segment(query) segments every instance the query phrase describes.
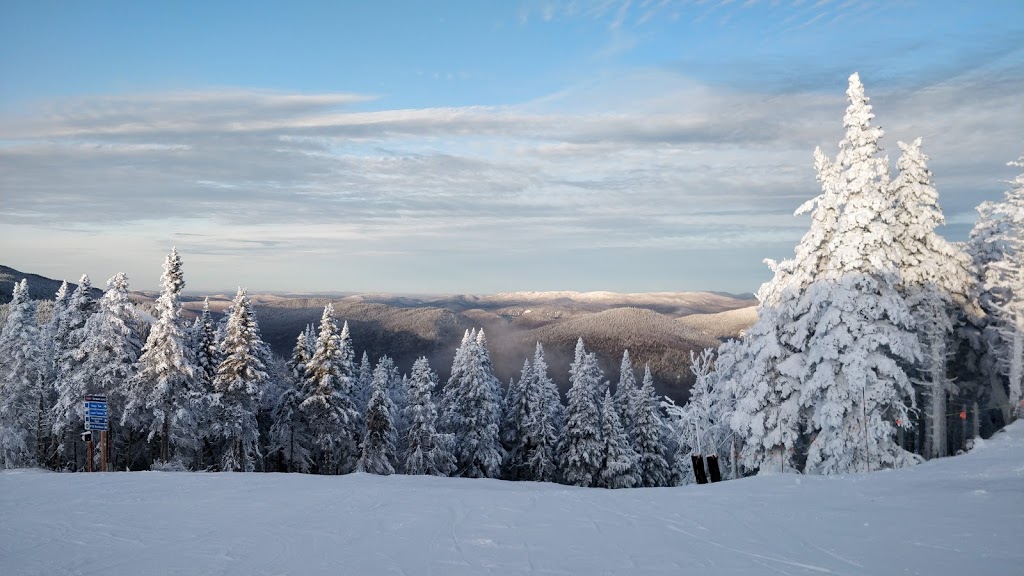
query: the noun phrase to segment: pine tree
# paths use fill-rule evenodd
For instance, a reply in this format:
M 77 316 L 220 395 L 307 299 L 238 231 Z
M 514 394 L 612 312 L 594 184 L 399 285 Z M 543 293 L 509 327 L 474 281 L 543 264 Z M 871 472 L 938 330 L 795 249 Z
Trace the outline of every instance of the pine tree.
M 373 367 L 366 351 L 364 351 L 358 369 L 356 384 L 356 393 L 357 411 L 361 414 L 365 413 L 367 408 L 372 386 L 372 379 Z
M 524 397 L 526 408 L 526 416 L 521 426 L 522 463 L 517 474 L 522 479 L 549 482 L 556 481 L 558 474 L 557 449 L 564 418 L 563 410 L 557 388 L 547 373 L 548 369 L 541 344 L 538 341 L 530 373 L 529 385 L 525 390 Z
M 623 427 L 628 437 L 632 437 L 634 425 L 633 416 L 636 409 L 634 405 L 638 402 L 636 380 L 628 350 L 624 350 L 620 367 L 620 376 L 614 396 L 615 405 Z
M 87 394 L 103 394 L 107 396 L 109 413 L 113 416 L 123 412 L 126 401 L 124 383 L 131 380 L 135 375 L 136 364 L 141 354 L 142 344 L 138 328 L 140 320 L 130 299 L 127 276 L 122 272 L 108 280 L 107 289 L 99 303 L 99 311 L 88 319 L 85 330 L 86 336 L 80 348 L 84 360 L 77 377 L 83 380 L 76 388 Z M 117 454 L 124 453 L 126 466 L 130 456 L 129 438 L 125 430 L 116 427 L 107 434 Z
M 900 283 L 897 288 L 906 299 L 918 330 L 923 354 L 921 363 L 914 367 L 910 377 L 920 383 L 920 396 L 927 401 L 924 454 L 928 457 L 946 456 L 946 429 L 945 431 L 946 396 L 955 389 L 949 375 L 949 361 L 958 345 L 954 340 L 956 329 L 969 322 L 975 326 L 980 315 L 972 293 L 974 271 L 970 257 L 962 250 L 937 234 L 936 228 L 945 223 L 931 173 L 926 166 L 928 158 L 921 150 L 921 138 L 909 144 L 898 142 L 902 152 L 897 164 L 899 173 L 890 186 L 890 195 L 896 203 L 894 239 L 900 250 Z
M 1020 174 L 1011 182 L 1012 188 L 1006 192 L 1004 201 L 997 203 L 987 203 L 979 207 L 984 223 L 980 221 L 971 237 L 980 236 L 989 246 L 983 255 L 975 260 L 981 260 L 983 306 L 990 316 L 987 341 L 994 364 L 992 372 L 1005 379 L 993 380 L 993 400 L 1003 408 L 1004 422 L 1011 422 L 1024 412 L 1024 327 L 1024 174 Z M 1024 155 L 1018 161 L 1008 163 L 1012 166 L 1024 167 Z
M 301 406 L 305 398 L 305 375 L 307 366 L 312 357 L 307 342 L 308 331 L 299 332 L 293 353 L 288 362 L 288 385 L 282 393 L 273 414 L 273 424 L 270 431 L 272 450 L 281 454 L 285 465 L 285 470 L 289 472 L 307 472 L 311 464 L 309 430 L 301 411 Z
M 58 334 L 58 342 L 55 346 L 55 380 L 56 402 L 52 411 L 52 431 L 58 454 L 65 454 L 69 445 L 76 451 L 70 464 L 77 469 L 78 464 L 76 439 L 73 434 L 84 427 L 83 403 L 87 385 L 87 379 L 84 366 L 86 357 L 82 347 L 87 335 L 86 321 L 96 312 L 97 304 L 91 293 L 92 289 L 88 275 L 82 275 L 79 284 L 70 297 L 61 322 L 61 330 Z
M 523 473 L 528 457 L 528 447 L 523 434 L 523 428 L 530 416 L 530 407 L 528 403 L 529 388 L 535 384 L 529 360 L 525 360 L 519 381 L 511 378 L 505 395 L 502 411 L 501 438 L 502 444 L 508 455 L 506 461 L 506 477 L 511 480 L 525 479 Z
M 636 469 L 637 455 L 630 446 L 629 440 L 623 430 L 610 392 L 606 392 L 602 405 L 601 416 L 602 425 L 600 457 L 600 467 L 596 479 L 595 486 L 613 489 L 622 488 L 630 488 L 640 483 L 641 479 Z
M 37 465 L 39 456 L 37 430 L 41 408 L 40 397 L 46 372 L 36 321 L 36 303 L 29 298 L 27 279 L 14 284 L 12 299 L 8 306 L 7 320 L 0 332 L 0 350 L 4 354 L 0 359 L 0 468 L 15 468 Z
M 432 391 L 436 386 L 437 378 L 425 357 L 421 357 L 414 363 L 408 389 L 408 403 L 404 411 L 404 416 L 409 425 L 406 435 L 403 468 L 405 474 L 416 475 L 448 476 L 456 470 L 455 460 L 448 447 L 448 443 L 436 430 L 437 411 L 432 399 Z
M 599 387 L 602 375 L 594 355 L 586 352 L 582 338 L 576 343 L 575 358 L 570 368 L 570 389 L 568 393 L 567 419 L 559 448 L 562 478 L 565 483 L 578 486 L 594 486 L 601 469 L 602 426 L 600 405 L 596 402 L 596 391 Z
M 361 448 L 362 452 L 357 468 L 361 472 L 382 475 L 389 475 L 395 473 L 396 449 L 395 451 L 396 431 L 393 421 L 395 408 L 388 391 L 388 385 L 390 374 L 387 366 L 379 362 L 374 372 L 371 396 L 365 418 L 366 428 Z
M 321 474 L 345 473 L 351 471 L 358 457 L 358 443 L 360 419 L 353 400 L 353 377 L 354 367 L 349 359 L 353 356 L 345 349 L 349 341 L 341 337 L 333 317 L 334 311 L 332 304 L 327 304 L 323 312 L 316 350 L 306 369 L 306 397 L 301 406 L 302 413 L 310 428 L 313 461 Z
M 219 366 L 214 383 L 214 394 L 211 406 L 215 424 L 212 431 L 219 447 L 221 470 L 253 472 L 261 455 L 258 442 L 259 434 L 257 419 L 258 404 L 261 389 L 268 380 L 266 366 L 259 357 L 258 350 L 260 337 L 254 328 L 255 323 L 251 317 L 252 313 L 245 290 L 239 288 L 233 303 L 233 310 L 226 327 L 225 337 L 220 346 L 220 353 L 223 359 Z
M 786 330 L 791 328 L 791 309 L 781 306 L 777 308 L 764 307 L 760 309 L 758 321 L 749 330 L 738 350 L 745 356 L 740 366 L 722 377 L 732 389 L 736 399 L 735 408 L 728 421 L 732 429 L 743 441 L 740 456 L 742 465 L 749 470 L 774 471 L 797 469 L 795 450 L 800 440 L 803 417 L 800 401 L 803 355 L 786 346 Z
M 452 370 L 445 392 L 446 430 L 455 436 L 454 453 L 456 457 L 458 472 L 461 476 L 473 478 L 496 478 L 500 476 L 506 453 L 500 442 L 500 429 L 501 403 L 500 386 L 493 374 L 484 336 L 480 333 L 467 333 L 463 340 L 463 344 L 456 352 Z
M 913 321 L 905 304 L 893 288 L 877 277 L 864 274 L 846 274 L 838 280 L 816 283 L 804 297 L 809 309 L 813 346 L 806 355 L 800 403 L 810 411 L 808 424 L 814 434 L 808 452 L 806 468 L 810 473 L 836 474 L 912 464 L 918 460 L 895 442 L 896 426 L 906 426 L 913 403 L 913 391 L 903 366 L 918 360 L 919 348 L 916 336 L 911 330 Z
M 645 365 L 645 370 L 642 388 L 636 392 L 631 408 L 631 420 L 634 424 L 632 433 L 627 435 L 637 458 L 635 469 L 639 485 L 649 487 L 668 486 L 670 482 L 670 470 L 665 455 L 666 448 L 663 439 L 663 430 L 665 425 L 660 415 L 649 365 Z
M 121 420 L 121 425 L 148 430 L 147 441 L 159 438 L 159 460 L 166 464 L 173 458 L 186 459 L 196 447 L 196 421 L 192 400 L 196 367 L 181 324 L 181 312 L 180 295 L 185 285 L 180 256 L 175 248 L 165 259 L 161 281 L 161 296 L 156 300 L 157 317 L 144 346 L 135 377 L 129 383 L 126 405 Z
M 196 465 L 201 468 L 213 460 L 213 444 L 215 439 L 211 437 L 216 420 L 212 404 L 215 396 L 214 383 L 222 360 L 216 326 L 211 316 L 209 306 L 209 298 L 205 298 L 201 315 L 193 323 L 191 347 L 197 368 L 192 394 L 191 402 L 195 415 L 200 445 L 197 452 Z

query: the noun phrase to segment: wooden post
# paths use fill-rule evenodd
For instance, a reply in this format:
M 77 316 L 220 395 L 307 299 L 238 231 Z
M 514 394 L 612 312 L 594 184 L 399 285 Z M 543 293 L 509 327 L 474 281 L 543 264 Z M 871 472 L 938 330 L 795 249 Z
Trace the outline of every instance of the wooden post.
M 704 460 L 701 454 L 693 454 L 691 458 L 695 476 L 695 479 L 698 484 L 706 484 L 708 481 L 704 465 Z
M 707 457 L 707 462 L 710 482 L 714 483 L 721 481 L 721 476 L 718 456 L 714 454 Z
M 93 472 L 93 462 L 92 462 L 94 450 L 94 444 L 91 433 L 87 444 L 86 465 L 86 472 Z
M 108 446 L 107 442 L 108 434 L 106 430 L 102 430 L 101 433 L 101 471 L 106 472 L 107 470 L 107 452 Z

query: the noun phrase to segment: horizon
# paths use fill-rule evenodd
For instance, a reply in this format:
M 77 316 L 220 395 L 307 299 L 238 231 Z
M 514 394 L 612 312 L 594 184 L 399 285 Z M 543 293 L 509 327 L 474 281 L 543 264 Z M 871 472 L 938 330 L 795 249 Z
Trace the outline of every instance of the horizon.
M 816 145 L 832 157 L 841 138 L 847 76 L 860 72 L 893 167 L 899 152 L 896 142 L 922 137 L 948 224 L 939 231 L 950 240 L 965 241 L 981 201 L 1000 199 L 1017 170 L 1005 165 L 1020 155 L 1024 130 L 1024 3 L 995 0 L 973 5 L 955 2 L 757 1 L 524 1 L 493 6 L 475 3 L 342 5 L 319 1 L 287 6 L 243 3 L 163 5 L 22 3 L 0 7 L 0 65 L 7 80 L 0 90 L 0 260 L 18 270 L 54 278 L 88 273 L 97 288 L 119 270 L 128 273 L 135 291 L 156 290 L 164 256 L 178 246 L 189 292 L 222 292 L 225 286 L 248 286 L 261 292 L 439 295 L 566 291 L 754 293 L 771 275 L 763 258 L 786 259 L 810 222 L 792 211 L 818 193 L 811 156 Z

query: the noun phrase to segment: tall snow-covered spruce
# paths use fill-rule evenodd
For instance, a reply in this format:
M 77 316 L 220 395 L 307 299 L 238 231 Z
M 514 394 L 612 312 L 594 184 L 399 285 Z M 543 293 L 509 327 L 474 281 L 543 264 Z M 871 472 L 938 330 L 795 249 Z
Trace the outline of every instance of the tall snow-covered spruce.
M 570 368 L 570 388 L 568 394 L 567 419 L 559 447 L 562 480 L 567 484 L 579 486 L 595 486 L 602 469 L 602 426 L 601 413 L 602 407 L 597 397 L 602 375 L 595 356 L 586 351 L 582 338 L 577 341 L 574 360 Z
M 0 468 L 14 468 L 36 465 L 41 459 L 38 432 L 38 425 L 44 405 L 41 396 L 44 390 L 43 383 L 47 372 L 36 321 L 36 304 L 29 296 L 27 279 L 14 284 L 12 300 L 9 304 L 7 320 L 0 331 L 0 423 Z
M 306 368 L 306 396 L 300 407 L 304 418 L 310 428 L 312 460 L 320 474 L 348 473 L 353 469 L 359 457 L 358 447 L 360 416 L 356 410 L 353 396 L 354 370 L 346 322 L 340 334 L 335 321 L 333 305 L 329 303 L 324 308 L 316 349 Z
M 478 333 L 467 332 L 460 347 L 456 352 L 451 374 L 445 389 L 445 420 L 446 432 L 453 434 L 455 439 L 454 452 L 457 464 L 457 475 L 473 478 L 499 478 L 506 453 L 500 441 L 501 400 L 500 385 L 493 373 L 482 330 Z
M 425 357 L 420 357 L 413 365 L 410 379 L 404 418 L 408 425 L 405 443 L 405 451 L 402 468 L 405 474 L 420 475 L 449 476 L 455 469 L 455 460 L 450 451 L 450 438 L 440 434 L 436 428 L 437 410 L 432 399 L 432 391 L 436 386 L 437 378 Z
M 166 463 L 173 458 L 188 459 L 196 446 L 197 424 L 192 404 L 194 380 L 196 376 L 195 361 L 182 326 L 180 295 L 185 285 L 181 258 L 175 248 L 165 259 L 161 281 L 161 293 L 156 302 L 157 317 L 144 346 L 135 377 L 129 383 L 124 412 L 121 417 L 121 425 L 135 427 L 146 431 L 148 440 L 158 439 L 159 443 L 159 460 Z
M 262 388 L 268 380 L 265 363 L 259 358 L 258 348 L 261 343 L 245 290 L 239 288 L 233 302 L 232 313 L 228 320 L 220 351 L 222 359 L 213 383 L 214 393 L 211 409 L 213 416 L 213 433 L 219 448 L 221 469 L 228 471 L 253 471 L 260 457 L 257 417 L 258 403 Z

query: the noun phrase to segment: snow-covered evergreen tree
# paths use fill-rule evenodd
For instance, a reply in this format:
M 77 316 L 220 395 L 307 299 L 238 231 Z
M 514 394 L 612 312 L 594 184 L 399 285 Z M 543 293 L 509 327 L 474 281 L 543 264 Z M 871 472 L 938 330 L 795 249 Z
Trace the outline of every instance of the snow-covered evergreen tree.
M 358 446 L 360 415 L 356 412 L 353 397 L 353 381 L 354 367 L 350 360 L 352 355 L 345 349 L 349 341 L 341 337 L 333 316 L 333 304 L 327 304 L 323 312 L 316 350 L 306 369 L 306 397 L 301 406 L 302 413 L 310 428 L 312 459 L 321 474 L 345 473 L 352 470 L 358 457 Z
M 99 303 L 99 311 L 88 319 L 85 332 L 86 336 L 80 348 L 83 358 L 82 365 L 77 377 L 83 379 L 78 388 L 85 394 L 107 394 L 109 414 L 113 417 L 123 412 L 126 400 L 124 383 L 133 379 L 143 345 L 139 334 L 139 318 L 130 298 L 127 275 L 119 273 L 107 281 L 107 289 Z M 108 436 L 116 456 L 123 453 L 127 464 L 130 448 L 128 435 L 118 427 L 113 427 Z
M 522 393 L 525 417 L 520 426 L 520 439 L 514 454 L 510 453 L 509 460 L 516 463 L 514 476 L 519 479 L 550 482 L 555 481 L 558 477 L 558 442 L 564 418 L 563 410 L 557 388 L 547 373 L 548 369 L 541 344 L 538 341 L 529 375 Z
M 0 468 L 16 468 L 36 465 L 40 456 L 37 433 L 40 414 L 44 379 L 47 373 L 43 352 L 40 346 L 39 332 L 36 322 L 36 304 L 29 296 L 27 279 L 14 284 L 12 301 L 8 304 L 8 315 L 0 334 L 0 439 Z
M 620 367 L 620 377 L 616 387 L 614 401 L 623 427 L 628 437 L 632 438 L 634 425 L 633 416 L 637 408 L 634 404 L 638 403 L 636 380 L 628 350 L 624 350 Z
M 360 414 L 364 414 L 368 405 L 369 398 L 372 390 L 373 368 L 366 351 L 364 351 L 358 368 L 356 383 L 356 394 L 357 410 Z
M 1020 416 L 1024 408 L 1024 323 L 1024 174 L 1019 174 L 1013 182 L 1002 203 L 983 203 L 979 208 L 981 217 L 972 234 L 972 244 L 975 248 L 975 261 L 980 264 L 982 305 L 990 317 L 987 329 L 987 343 L 993 363 L 992 403 L 1002 408 L 1004 421 L 1009 422 Z M 1024 167 L 1024 155 L 1018 161 L 1008 163 L 1012 166 Z
M 666 448 L 663 440 L 665 424 L 659 411 L 659 404 L 655 394 L 654 384 L 649 365 L 645 365 L 644 377 L 641 388 L 634 392 L 634 397 L 630 407 L 630 418 L 633 423 L 632 432 L 626 435 L 637 458 L 635 469 L 638 480 L 637 484 L 646 487 L 668 486 L 672 477 L 666 457 Z
M 795 449 L 800 439 L 802 423 L 800 399 L 803 354 L 790 349 L 784 341 L 788 337 L 784 331 L 791 328 L 790 308 L 780 304 L 777 308 L 765 307 L 760 308 L 758 321 L 750 329 L 739 347 L 744 355 L 742 366 L 723 377 L 730 380 L 733 393 L 736 397 L 735 410 L 731 415 L 728 423 L 733 431 L 743 440 L 739 459 L 747 470 L 773 471 L 797 469 Z
M 496 478 L 500 476 L 506 453 L 500 442 L 500 429 L 501 405 L 500 386 L 492 371 L 485 338 L 478 333 L 467 332 L 462 345 L 456 352 L 451 375 L 445 389 L 445 419 L 446 431 L 454 435 L 455 440 L 454 453 L 456 457 L 458 474 L 465 477 L 478 478 Z
M 92 295 L 91 281 L 87 275 L 83 275 L 69 299 L 62 318 L 61 328 L 55 348 L 55 380 L 56 402 L 52 411 L 52 431 L 58 454 L 66 454 L 69 447 L 77 453 L 76 432 L 84 427 L 84 412 L 83 403 L 88 383 L 84 366 L 86 359 L 85 353 L 82 347 L 87 335 L 87 322 L 97 309 L 96 301 Z M 79 466 L 77 454 L 70 463 L 75 468 Z
M 602 405 L 601 416 L 602 427 L 599 457 L 600 461 L 599 471 L 595 480 L 595 486 L 613 489 L 622 488 L 628 488 L 641 484 L 641 478 L 636 468 L 638 457 L 631 447 L 628 438 L 623 430 L 610 392 L 606 391 Z
M 903 366 L 915 362 L 920 355 L 918 342 L 912 329 L 913 321 L 903 299 L 879 277 L 865 274 L 847 274 L 836 280 L 816 283 L 803 297 L 808 308 L 807 325 L 800 329 L 814 334 L 808 339 L 813 343 L 804 362 L 801 404 L 809 410 L 808 424 L 813 437 L 808 450 L 806 469 L 810 473 L 835 474 L 909 465 L 918 459 L 896 443 L 897 426 L 907 426 L 909 413 L 913 405 L 913 389 Z
M 195 361 L 181 324 L 181 310 L 180 295 L 185 285 L 181 259 L 176 249 L 172 249 L 171 253 L 166 257 L 161 278 L 161 294 L 156 303 L 157 318 L 146 340 L 135 377 L 129 381 L 125 409 L 121 417 L 121 425 L 140 429 L 146 432 L 148 441 L 159 440 L 159 460 L 167 464 L 172 458 L 187 459 L 196 447 L 197 423 L 193 409 L 193 393 L 196 374 Z
M 409 426 L 406 434 L 404 459 L 402 468 L 405 474 L 445 476 L 452 474 L 456 468 L 455 459 L 449 449 L 448 443 L 436 430 L 437 410 L 432 399 L 432 390 L 436 387 L 437 377 L 431 369 L 426 358 L 421 356 L 413 365 L 408 390 L 407 405 L 404 411 L 404 417 Z
M 506 466 L 506 477 L 511 480 L 525 479 L 522 474 L 528 458 L 527 447 L 523 433 L 523 429 L 529 417 L 530 412 L 528 402 L 528 389 L 535 384 L 529 360 L 525 360 L 519 381 L 511 378 L 504 399 L 502 411 L 501 436 L 502 443 L 507 453 Z
M 273 413 L 273 424 L 270 430 L 271 440 L 270 445 L 272 451 L 280 453 L 285 467 L 286 472 L 307 472 L 311 463 L 309 430 L 301 411 L 301 406 L 306 397 L 306 381 L 305 377 L 307 366 L 312 357 L 307 341 L 308 330 L 299 333 L 293 353 L 288 362 L 288 385 L 282 393 Z
M 601 407 L 596 400 L 596 394 L 603 376 L 594 355 L 586 351 L 582 338 L 577 341 L 574 360 L 570 368 L 570 388 L 568 394 L 567 418 L 559 447 L 562 479 L 565 483 L 578 486 L 595 486 L 602 464 L 602 432 Z
M 261 390 L 268 380 L 266 366 L 260 358 L 258 350 L 261 340 L 251 316 L 252 312 L 246 291 L 240 288 L 233 301 L 233 308 L 226 327 L 225 336 L 220 346 L 221 360 L 214 383 L 214 393 L 211 408 L 214 419 L 213 433 L 219 448 L 221 470 L 229 471 L 254 471 L 260 457 L 257 415 Z
M 381 475 L 389 475 L 395 473 L 396 451 L 395 446 L 397 433 L 393 421 L 395 409 L 388 390 L 388 384 L 391 378 L 390 370 L 386 364 L 379 362 L 374 371 L 371 396 L 365 418 L 366 428 L 361 447 L 361 454 L 357 469 L 362 472 Z
M 931 173 L 927 166 L 928 157 L 921 151 L 921 138 L 909 143 L 899 142 L 902 153 L 896 165 L 900 172 L 890 185 L 890 195 L 895 202 L 894 240 L 899 247 L 901 260 L 897 263 L 900 273 L 899 290 L 907 300 L 921 340 L 923 354 L 921 363 L 913 368 L 912 378 L 920 384 L 921 395 L 926 401 L 926 438 L 924 454 L 929 457 L 945 456 L 946 452 L 946 396 L 955 389 L 949 375 L 949 361 L 958 345 L 954 340 L 957 327 L 968 323 L 975 324 L 980 315 L 972 293 L 974 271 L 970 257 L 961 249 L 937 234 L 936 228 L 945 223 Z

